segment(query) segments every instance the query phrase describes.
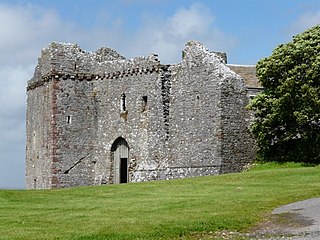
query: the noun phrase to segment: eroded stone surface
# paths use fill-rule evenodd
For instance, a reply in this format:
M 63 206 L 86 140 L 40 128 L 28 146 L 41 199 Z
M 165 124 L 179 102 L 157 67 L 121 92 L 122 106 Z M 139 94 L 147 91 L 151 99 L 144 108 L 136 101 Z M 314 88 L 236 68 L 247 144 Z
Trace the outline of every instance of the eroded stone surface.
M 245 166 L 255 158 L 254 144 L 248 130 L 250 117 L 245 107 L 248 102 L 248 92 L 243 78 L 232 71 L 218 55 L 209 51 L 200 43 L 192 41 L 187 43 L 180 63 L 173 65 L 161 64 L 156 54 L 132 59 L 126 59 L 115 51 L 108 48 L 103 48 L 93 52 L 84 51 L 74 44 L 54 43 L 43 49 L 33 77 L 28 83 L 27 116 L 26 180 L 28 188 L 48 188 L 117 183 L 122 181 L 135 182 L 189 177 L 241 171 Z

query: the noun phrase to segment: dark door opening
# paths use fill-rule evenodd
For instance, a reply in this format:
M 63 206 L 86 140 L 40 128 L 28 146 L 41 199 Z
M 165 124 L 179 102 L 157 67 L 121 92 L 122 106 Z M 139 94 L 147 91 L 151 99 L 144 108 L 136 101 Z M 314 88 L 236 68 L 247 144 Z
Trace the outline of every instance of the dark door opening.
M 128 159 L 126 158 L 120 158 L 120 183 L 127 183 L 128 181 Z
M 111 157 L 113 161 L 114 170 L 113 173 L 113 183 L 117 184 L 122 183 L 127 183 L 130 181 L 129 174 L 129 168 L 128 170 L 129 162 L 129 148 L 128 144 L 124 138 L 120 137 L 114 141 L 114 142 L 111 147 L 111 153 L 112 153 Z

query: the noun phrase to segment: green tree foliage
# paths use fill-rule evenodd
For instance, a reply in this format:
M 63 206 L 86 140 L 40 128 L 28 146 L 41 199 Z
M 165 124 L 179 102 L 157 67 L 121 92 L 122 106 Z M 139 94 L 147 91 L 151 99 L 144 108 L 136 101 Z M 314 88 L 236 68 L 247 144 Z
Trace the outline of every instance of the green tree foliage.
M 252 132 L 258 143 L 258 157 L 263 160 L 268 161 L 277 161 L 281 162 L 290 161 L 299 161 L 315 163 L 320 163 L 320 24 L 294 37 L 291 42 L 279 46 L 273 51 L 272 55 L 259 61 L 257 65 L 257 75 L 264 89 L 264 91 L 256 96 L 249 105 L 249 109 L 254 110 L 256 119 L 252 125 Z

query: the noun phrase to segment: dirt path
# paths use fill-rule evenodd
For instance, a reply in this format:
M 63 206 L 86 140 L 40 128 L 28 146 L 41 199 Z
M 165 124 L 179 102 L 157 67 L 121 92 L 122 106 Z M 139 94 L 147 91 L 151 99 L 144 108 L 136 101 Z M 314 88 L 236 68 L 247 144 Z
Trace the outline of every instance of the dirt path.
M 301 240 L 316 239 L 320 239 L 320 198 L 314 198 L 294 203 L 288 205 L 282 206 L 276 209 L 272 212 L 271 217 L 266 223 L 261 223 L 259 227 L 254 231 L 252 235 L 252 239 L 284 239 Z
M 204 233 L 196 233 L 186 238 L 183 237 L 178 239 L 199 239 L 203 240 L 212 239 L 235 240 L 308 240 L 320 240 L 320 198 L 314 198 L 282 206 L 276 209 L 272 212 L 268 221 L 260 223 L 258 226 L 247 233 L 243 233 L 227 231 Z

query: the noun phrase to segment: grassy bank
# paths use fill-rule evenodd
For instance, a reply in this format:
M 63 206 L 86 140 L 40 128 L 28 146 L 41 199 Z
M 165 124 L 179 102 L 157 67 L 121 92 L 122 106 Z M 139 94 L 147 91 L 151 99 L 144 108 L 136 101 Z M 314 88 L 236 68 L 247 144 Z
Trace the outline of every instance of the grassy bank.
M 67 239 L 71 240 L 90 239 L 170 239 L 196 232 L 225 230 L 242 231 L 255 224 L 274 208 L 280 205 L 317 196 L 320 196 L 320 167 L 303 167 L 299 165 L 281 166 L 269 164 L 257 167 L 247 172 L 226 175 L 203 177 L 179 180 L 93 187 L 85 187 L 69 189 L 28 191 L 20 190 L 0 190 L 0 239 Z

